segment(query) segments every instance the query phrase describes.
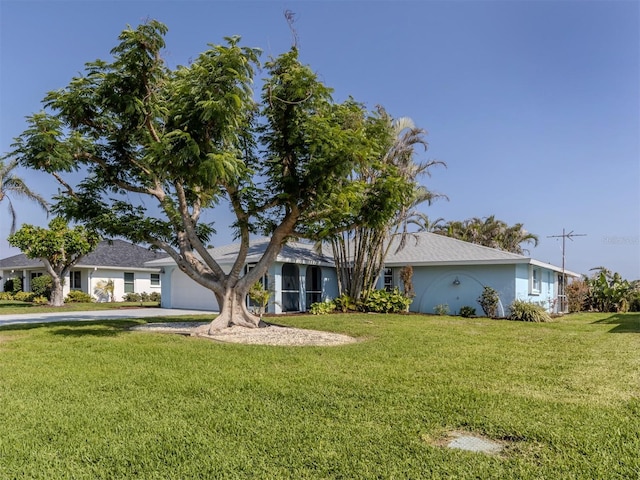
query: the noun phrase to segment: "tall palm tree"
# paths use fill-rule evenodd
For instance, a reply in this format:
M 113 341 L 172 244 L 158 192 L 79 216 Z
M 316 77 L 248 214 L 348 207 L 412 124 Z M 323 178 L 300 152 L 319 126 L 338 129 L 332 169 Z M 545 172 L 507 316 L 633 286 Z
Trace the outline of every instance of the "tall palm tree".
M 18 162 L 14 160 L 6 164 L 0 157 L 0 204 L 5 198 L 8 202 L 9 211 L 11 218 L 11 226 L 10 233 L 13 234 L 15 232 L 17 220 L 16 214 L 11 197 L 25 198 L 33 201 L 41 207 L 46 212 L 48 212 L 48 205 L 42 196 L 31 191 L 27 186 L 23 179 L 18 176 L 13 170 L 18 166 Z

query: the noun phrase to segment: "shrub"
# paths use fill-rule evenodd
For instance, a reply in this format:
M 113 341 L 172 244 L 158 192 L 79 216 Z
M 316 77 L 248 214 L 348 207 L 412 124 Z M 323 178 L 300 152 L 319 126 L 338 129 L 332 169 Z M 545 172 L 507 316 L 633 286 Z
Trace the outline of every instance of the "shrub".
M 412 301 L 409 297 L 408 299 L 397 287 L 390 291 L 382 289 L 370 291 L 362 304 L 363 309 L 368 312 L 381 313 L 393 313 L 406 312 Z
M 468 318 L 476 315 L 476 310 L 474 307 L 468 306 L 464 306 L 460 308 L 460 316 Z
M 450 311 L 449 306 L 448 304 L 439 304 L 434 307 L 434 310 L 435 314 L 440 315 L 448 315 Z
M 257 314 L 261 317 L 266 313 L 268 306 L 269 301 L 271 297 L 271 292 L 267 289 L 265 287 L 262 281 L 258 281 L 253 284 L 249 290 L 248 294 L 251 301 L 257 306 L 255 307 Z
M 83 292 L 79 290 L 71 290 L 65 298 L 65 303 L 89 303 L 93 301 L 92 296 L 87 293 Z
M 33 292 L 29 292 L 19 291 L 13 295 L 14 300 L 24 302 L 32 302 L 35 296 Z
M 19 277 L 14 277 L 6 280 L 4 286 L 4 291 L 13 293 L 14 295 L 19 292 L 22 291 L 22 279 Z
M 14 300 L 13 295 L 11 292 L 7 291 L 3 292 L 0 292 L 0 300 Z
M 343 294 L 336 298 L 334 301 L 337 310 L 344 313 L 351 311 L 356 311 L 358 307 L 356 302 L 348 295 L 343 293 Z
M 161 294 L 158 292 L 151 292 L 149 295 L 149 301 L 151 302 L 155 302 L 160 303 L 161 301 Z
M 44 296 L 37 296 L 33 298 L 33 303 L 37 305 L 43 305 L 48 303 L 48 298 Z
M 568 312 L 572 313 L 585 311 L 589 309 L 589 296 L 590 288 L 588 283 L 585 279 L 573 281 L 565 287 L 565 292 L 567 300 Z
M 635 292 L 630 295 L 629 307 L 629 311 L 632 312 L 640 312 L 640 292 Z
M 51 296 L 52 278 L 48 275 L 42 275 L 31 280 L 31 290 L 36 296 L 41 297 L 39 296 L 45 297 L 49 300 Z
M 510 314 L 508 318 L 512 320 L 528 322 L 547 322 L 551 321 L 551 318 L 545 309 L 539 305 L 529 302 L 521 300 L 515 300 L 510 306 Z
M 312 303 L 309 309 L 309 312 L 314 315 L 322 315 L 334 312 L 336 310 L 336 306 L 335 302 L 329 299 L 324 300 L 326 301 Z
M 131 292 L 130 293 L 126 293 L 123 298 L 125 302 L 140 302 L 141 300 L 141 296 L 139 293 Z
M 499 303 L 499 296 L 496 290 L 488 286 L 485 286 L 481 295 L 478 299 L 478 301 L 487 317 L 496 317 Z

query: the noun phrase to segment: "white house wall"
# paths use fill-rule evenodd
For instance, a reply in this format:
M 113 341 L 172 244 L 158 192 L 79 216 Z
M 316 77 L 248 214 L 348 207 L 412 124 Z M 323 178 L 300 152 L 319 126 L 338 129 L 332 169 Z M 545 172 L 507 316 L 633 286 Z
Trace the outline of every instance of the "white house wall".
M 124 288 L 124 271 L 115 269 L 88 268 L 76 268 L 71 271 L 81 271 L 81 279 L 80 290 L 91 295 L 97 301 L 105 301 L 106 299 L 100 298 L 95 289 L 99 282 L 113 280 L 114 282 L 114 293 L 115 301 L 122 301 L 125 295 Z M 160 293 L 162 287 L 158 286 L 151 286 L 151 273 L 158 273 L 156 272 L 146 271 L 126 270 L 134 274 L 134 293 L 151 293 L 155 292 Z M 4 271 L 2 286 L 8 278 L 23 277 L 23 291 L 31 291 L 31 274 L 36 273 L 47 274 L 44 268 L 26 270 Z M 63 295 L 66 297 L 71 290 L 70 285 L 70 276 L 68 275 L 64 278 Z
M 166 266 L 161 276 L 162 280 L 162 308 L 180 308 L 213 311 L 218 311 L 219 307 L 213 293 L 190 278 L 174 266 Z M 268 287 L 272 292 L 268 307 L 268 312 L 275 313 L 282 313 L 282 268 L 285 263 L 275 262 L 269 269 L 267 274 L 269 283 Z M 334 298 L 338 295 L 336 274 L 334 268 L 321 266 L 322 299 Z M 307 265 L 298 264 L 300 291 L 299 303 L 301 311 L 306 311 L 311 306 L 306 304 L 306 291 L 305 286 Z

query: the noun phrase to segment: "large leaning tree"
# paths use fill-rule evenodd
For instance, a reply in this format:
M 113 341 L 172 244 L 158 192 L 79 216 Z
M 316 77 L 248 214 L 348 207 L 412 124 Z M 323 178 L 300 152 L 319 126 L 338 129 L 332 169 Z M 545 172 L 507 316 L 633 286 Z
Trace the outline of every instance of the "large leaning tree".
M 86 73 L 72 79 L 68 86 L 45 96 L 43 111 L 29 117 L 29 127 L 16 141 L 10 154 L 24 165 L 54 174 L 65 190 L 57 198 L 56 211 L 107 236 L 119 236 L 166 251 L 187 276 L 213 292 L 221 310 L 209 327 L 209 331 L 235 325 L 258 327 L 261 320 L 248 311 L 244 300 L 251 286 L 264 275 L 282 247 L 291 238 L 313 237 L 323 230 L 345 228 L 371 209 L 368 203 L 375 198 L 375 190 L 352 178 L 351 172 L 387 149 L 391 135 L 382 119 L 351 99 L 338 104 L 310 68 L 300 63 L 296 47 L 263 65 L 266 73 L 259 101 L 254 100 L 253 75 L 259 66 L 259 50 L 241 46 L 239 37 L 226 38 L 223 45 L 212 45 L 188 65 L 170 69 L 161 57 L 167 27 L 155 20 L 123 31 L 109 61 L 97 60 L 86 64 Z M 205 248 L 214 226 L 202 220 L 205 212 L 217 206 L 230 208 L 236 217 L 232 226 L 241 246 L 232 268 L 225 272 Z M 242 276 L 251 237 L 254 232 L 270 236 L 270 243 L 255 268 Z M 72 185 L 64 174 L 80 170 L 87 174 L 78 185 Z
M 48 229 L 42 227 L 25 224 L 17 231 L 8 237 L 9 244 L 20 249 L 29 259 L 38 259 L 42 261 L 48 274 L 52 278 L 51 296 L 48 305 L 55 306 L 62 306 L 64 302 L 63 287 L 64 278 L 77 263 L 87 254 L 94 250 L 100 241 L 100 237 L 97 233 L 86 228 L 82 225 L 77 225 L 72 228 L 68 226 L 66 221 L 60 217 L 55 217 L 49 224 Z

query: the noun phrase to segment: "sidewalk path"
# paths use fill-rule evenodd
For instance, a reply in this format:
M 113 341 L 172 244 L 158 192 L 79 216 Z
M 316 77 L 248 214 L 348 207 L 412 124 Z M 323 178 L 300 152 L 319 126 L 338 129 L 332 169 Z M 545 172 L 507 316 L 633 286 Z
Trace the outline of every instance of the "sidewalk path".
M 194 310 L 173 309 L 163 308 L 127 308 L 125 309 L 107 310 L 97 311 L 36 313 L 30 314 L 16 314 L 0 315 L 0 326 L 11 325 L 35 323 L 43 323 L 73 321 L 88 321 L 112 319 L 121 319 L 172 316 L 217 314 L 217 312 Z

